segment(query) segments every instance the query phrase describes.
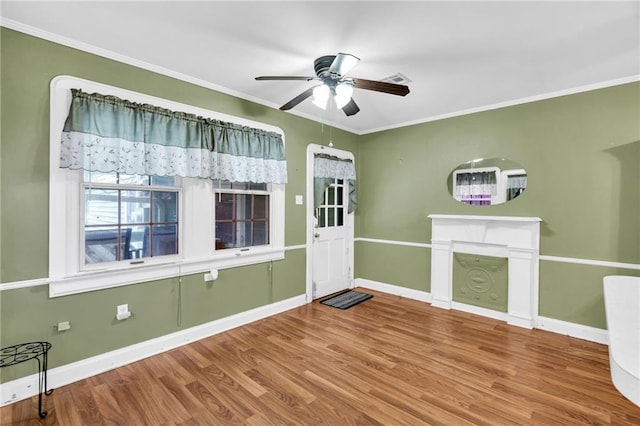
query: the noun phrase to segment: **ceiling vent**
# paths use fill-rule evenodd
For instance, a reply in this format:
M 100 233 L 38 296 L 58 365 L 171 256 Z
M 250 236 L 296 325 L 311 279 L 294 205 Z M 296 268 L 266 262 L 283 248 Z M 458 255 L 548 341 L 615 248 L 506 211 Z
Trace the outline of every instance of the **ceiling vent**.
M 411 79 L 400 73 L 397 73 L 393 75 L 385 78 L 380 81 L 391 83 L 406 85 L 412 81 Z

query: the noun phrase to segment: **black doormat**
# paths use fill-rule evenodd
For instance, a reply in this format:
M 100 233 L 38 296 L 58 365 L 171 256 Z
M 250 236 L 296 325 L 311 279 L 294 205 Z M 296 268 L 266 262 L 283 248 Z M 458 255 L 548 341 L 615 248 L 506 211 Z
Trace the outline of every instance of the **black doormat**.
M 341 309 L 347 309 L 358 304 L 367 300 L 373 297 L 373 295 L 359 292 L 352 290 L 346 290 L 346 291 L 330 297 L 319 302 L 320 303 Z

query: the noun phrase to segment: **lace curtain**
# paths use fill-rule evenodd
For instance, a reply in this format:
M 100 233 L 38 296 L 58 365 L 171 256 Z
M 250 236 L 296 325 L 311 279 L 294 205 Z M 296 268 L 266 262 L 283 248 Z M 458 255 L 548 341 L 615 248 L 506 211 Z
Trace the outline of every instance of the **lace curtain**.
M 237 182 L 275 183 L 280 184 L 287 182 L 285 151 L 282 136 L 277 133 L 170 110 L 146 104 L 141 104 L 97 93 L 89 94 L 72 88 L 72 100 L 69 113 L 62 133 L 60 167 L 92 171 L 147 175 L 193 177 L 227 180 Z
M 469 173 L 460 173 L 456 175 L 455 193 L 457 196 L 480 195 L 497 195 L 497 181 L 495 172 L 471 172 Z
M 527 185 L 527 175 L 511 175 L 513 176 L 508 176 L 507 181 L 507 200 L 513 199 L 520 195 L 523 192 Z
M 314 207 L 316 208 L 322 204 L 325 190 L 337 179 L 343 180 L 348 183 L 349 200 L 348 207 L 348 213 L 355 211 L 357 204 L 355 185 L 356 175 L 354 163 L 350 160 L 341 159 L 337 157 L 320 154 L 316 154 L 314 158 Z

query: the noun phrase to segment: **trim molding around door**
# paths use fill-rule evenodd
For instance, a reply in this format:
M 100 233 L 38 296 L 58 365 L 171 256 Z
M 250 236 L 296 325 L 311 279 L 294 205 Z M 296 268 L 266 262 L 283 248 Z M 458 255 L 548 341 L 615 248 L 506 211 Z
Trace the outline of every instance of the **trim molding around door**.
M 314 154 L 321 153 L 351 160 L 355 163 L 354 153 L 326 146 L 315 144 L 308 144 L 307 149 L 306 188 L 306 207 L 305 211 L 306 217 L 306 300 L 309 304 L 313 299 L 313 256 L 314 214 L 314 204 L 313 206 L 314 192 L 313 178 L 314 170 Z M 353 251 L 354 241 L 354 212 L 347 215 L 347 222 L 351 230 L 349 238 L 350 254 L 348 261 L 350 270 L 350 288 L 354 287 L 354 255 Z

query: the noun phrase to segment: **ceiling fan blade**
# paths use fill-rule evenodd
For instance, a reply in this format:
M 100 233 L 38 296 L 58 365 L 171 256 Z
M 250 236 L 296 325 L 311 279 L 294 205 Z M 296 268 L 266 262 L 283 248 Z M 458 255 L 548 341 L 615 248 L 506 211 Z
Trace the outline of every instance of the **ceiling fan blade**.
M 380 81 L 369 80 L 360 78 L 353 78 L 354 86 L 355 88 L 375 91 L 382 92 L 395 95 L 403 96 L 407 95 L 410 91 L 408 86 Z
M 301 76 L 258 76 L 260 77 L 255 77 L 255 80 L 260 80 L 258 81 L 267 80 L 295 80 L 310 81 L 315 79 L 317 77 Z
M 360 59 L 353 55 L 345 53 L 338 53 L 332 63 L 328 70 L 329 74 L 336 74 L 340 76 L 343 76 L 356 66 Z
M 291 100 L 279 108 L 280 110 L 285 111 L 290 109 L 296 106 L 300 103 L 308 98 L 313 94 L 313 89 L 318 86 L 315 86 L 308 89 Z
M 353 97 L 342 109 L 347 116 L 351 116 L 357 114 L 360 110 L 360 109 L 353 99 Z

